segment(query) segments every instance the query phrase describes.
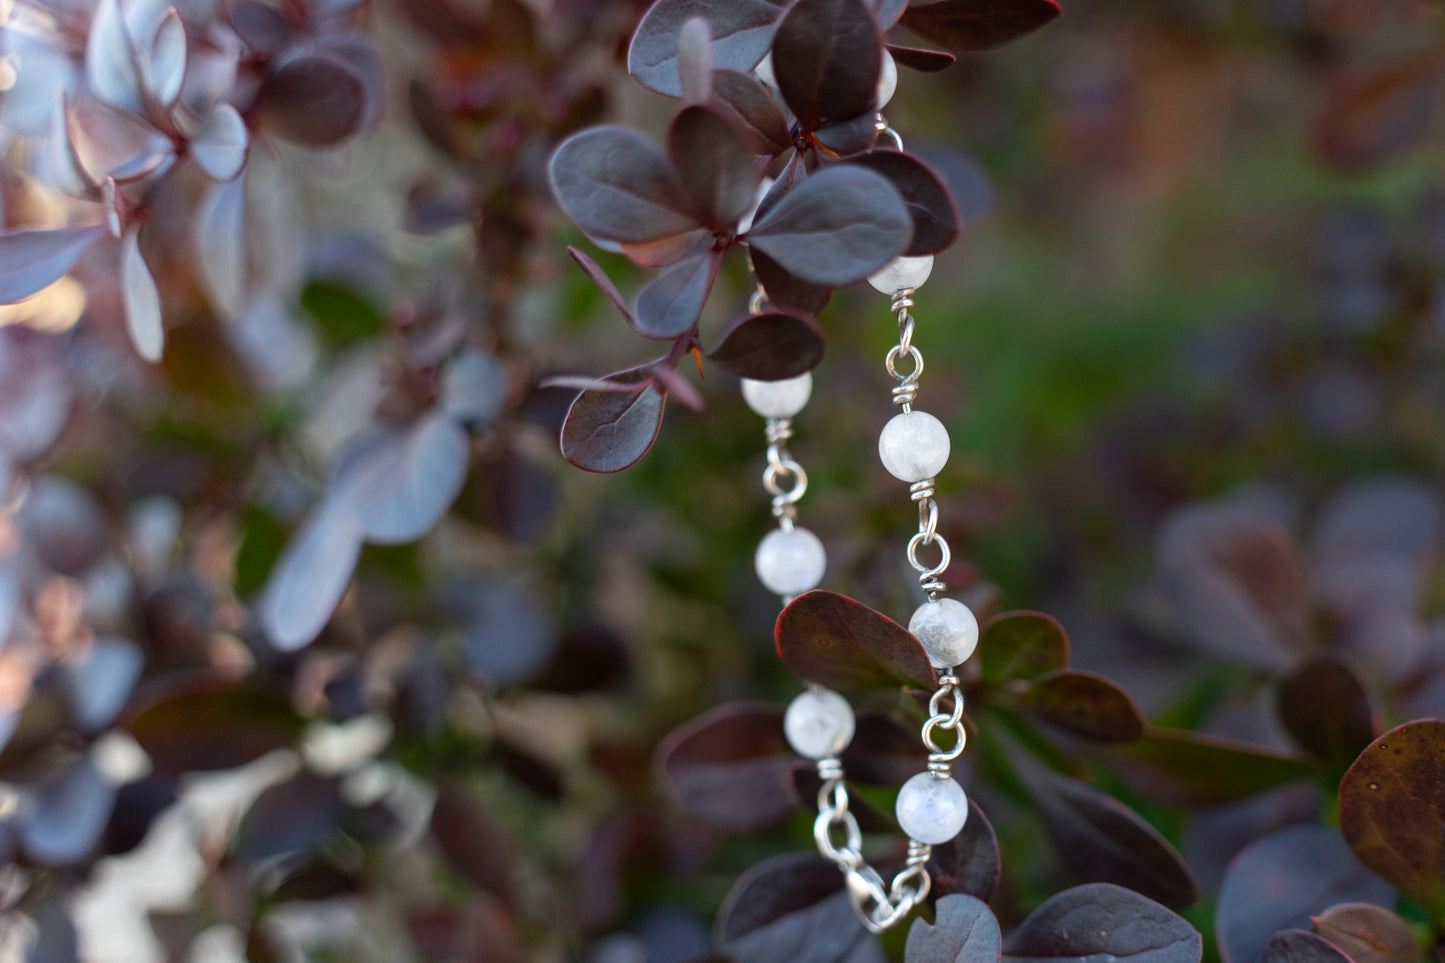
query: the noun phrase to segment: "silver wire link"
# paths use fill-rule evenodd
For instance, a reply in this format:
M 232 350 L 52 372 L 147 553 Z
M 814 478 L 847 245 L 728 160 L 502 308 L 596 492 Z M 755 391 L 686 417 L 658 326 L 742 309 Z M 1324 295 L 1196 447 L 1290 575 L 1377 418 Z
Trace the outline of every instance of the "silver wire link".
M 892 128 L 882 114 L 878 113 L 875 120 L 875 130 L 880 136 L 886 136 L 890 138 L 894 145 L 894 149 L 900 152 L 904 152 L 903 140 L 896 130 Z
M 966 744 L 966 731 L 962 725 L 964 710 L 964 700 L 958 677 L 949 670 L 939 676 L 939 688 L 931 695 L 928 708 L 930 716 L 922 726 L 921 737 L 930 754 L 928 758 L 928 769 L 938 778 L 948 778 L 951 774 L 951 764 L 963 754 Z M 935 735 L 936 729 L 954 733 L 956 742 L 952 747 L 946 750 L 939 745 Z M 949 708 L 945 711 L 944 701 L 951 700 Z
M 784 443 L 791 435 L 791 422 L 786 419 L 769 419 L 767 425 L 767 436 L 770 443 L 767 452 L 767 465 L 763 477 L 764 487 L 772 496 L 772 515 L 779 520 L 782 530 L 791 531 L 796 515 L 796 505 L 806 493 L 808 485 L 807 474 L 800 464 L 788 453 Z
M 838 866 L 845 876 L 845 886 L 857 914 L 867 929 L 874 933 L 881 933 L 905 917 L 927 896 L 931 883 L 926 868 L 932 846 L 910 839 L 906 866 L 889 884 L 864 858 L 861 851 L 861 832 L 855 818 L 849 810 L 849 798 L 840 760 L 825 759 L 818 762 L 818 770 L 823 782 L 818 794 L 818 814 L 814 824 L 814 837 L 820 853 Z M 841 844 L 834 841 L 835 834 L 840 831 L 844 837 Z
M 916 400 L 919 379 L 923 371 L 924 363 L 922 355 L 912 343 L 915 325 L 909 309 L 914 305 L 912 297 L 916 289 L 908 288 L 893 293 L 891 310 L 896 315 L 899 329 L 899 343 L 890 349 L 885 359 L 885 366 L 890 376 L 899 382 L 892 390 L 893 402 L 906 412 L 911 410 L 912 403 Z M 905 372 L 899 371 L 898 362 L 906 356 L 911 361 L 911 369 Z

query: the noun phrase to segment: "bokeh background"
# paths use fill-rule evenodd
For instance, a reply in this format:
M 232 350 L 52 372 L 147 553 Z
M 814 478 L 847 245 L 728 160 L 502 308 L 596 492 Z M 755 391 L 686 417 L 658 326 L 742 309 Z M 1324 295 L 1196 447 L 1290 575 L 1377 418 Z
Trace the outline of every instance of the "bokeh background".
M 0 2 L 0 198 L 7 229 L 121 222 L 155 280 L 167 341 L 159 364 L 141 361 L 127 336 L 126 245 L 101 236 L 65 280 L 0 313 L 0 959 L 41 963 L 270 960 L 686 961 L 707 957 L 712 919 L 736 878 L 767 855 L 812 846 L 806 808 L 719 828 L 669 793 L 657 746 L 687 720 L 729 700 L 787 701 L 799 687 L 771 650 L 776 601 L 755 580 L 750 556 L 768 526 L 762 428 L 725 372 L 707 368 L 700 413 L 673 405 L 654 451 L 622 475 L 588 476 L 563 464 L 555 437 L 571 393 L 537 386 L 548 375 L 598 375 L 651 358 L 564 250 L 584 246 L 632 293 L 643 274 L 583 240 L 549 200 L 542 172 L 552 144 L 579 125 L 611 118 L 660 137 L 670 105 L 627 79 L 621 57 L 643 5 L 612 0 L 178 1 L 189 58 L 182 104 L 234 105 L 250 146 L 238 177 L 198 169 L 163 122 L 116 121 L 84 68 L 88 39 L 106 13 L 84 0 Z M 1151 722 L 1296 753 L 1275 709 L 1275 682 L 1308 653 L 1337 653 L 1368 691 L 1375 728 L 1445 712 L 1441 473 L 1445 442 L 1445 8 L 1426 0 L 1070 0 L 1062 18 L 1020 42 L 928 76 L 904 70 L 888 120 L 951 180 L 969 227 L 916 297 L 925 407 L 949 424 L 954 454 L 937 487 L 958 590 L 981 613 L 1041 609 L 1069 630 L 1074 664 L 1119 682 Z M 839 292 L 821 318 L 830 346 L 791 448 L 811 478 L 801 516 L 831 550 L 826 585 L 904 620 L 914 605 L 903 548 L 913 509 L 875 460 L 875 434 L 891 413 L 882 358 L 897 334 L 885 298 L 866 288 Z M 1131 804 L 1182 851 L 1202 894 L 1187 914 L 1215 955 L 1215 901 L 1233 854 L 1273 829 L 1334 821 L 1330 759 L 1309 777 L 1225 803 L 1122 774 L 1090 756 L 1088 779 Z M 1005 871 L 995 909 L 1007 924 L 1074 879 L 1043 838 L 1025 790 L 983 776 L 974 791 L 998 831 Z M 380 449 L 378 465 L 440 504 L 366 545 L 343 505 L 359 459 Z M 709 331 L 747 303 L 746 265 L 730 261 Z M 61 175 L 66 129 L 95 188 Z M 448 442 L 418 441 L 423 422 Z

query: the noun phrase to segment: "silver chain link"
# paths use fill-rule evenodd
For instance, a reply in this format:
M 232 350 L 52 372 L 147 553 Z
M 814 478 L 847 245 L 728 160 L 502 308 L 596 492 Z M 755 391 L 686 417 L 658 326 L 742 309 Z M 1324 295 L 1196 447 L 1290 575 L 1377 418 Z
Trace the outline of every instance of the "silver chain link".
M 907 561 L 919 574 L 920 586 L 930 599 L 935 599 L 947 589 L 941 577 L 951 563 L 951 551 L 946 540 L 937 530 L 939 514 L 935 498 L 934 479 L 930 478 L 913 484 L 910 488 L 911 499 L 917 503 L 919 515 L 918 534 L 911 538 L 907 547 Z M 891 300 L 891 309 L 897 320 L 899 332 L 899 343 L 891 348 L 885 358 L 885 367 L 889 375 L 899 383 L 892 388 L 892 400 L 903 412 L 910 412 L 918 393 L 918 384 L 924 365 L 922 354 L 912 342 L 915 331 L 915 321 L 911 314 L 915 289 L 905 288 L 895 292 Z M 919 558 L 919 550 L 925 547 L 936 548 L 939 557 L 935 564 L 928 565 Z M 898 361 L 905 356 L 913 362 L 910 370 L 903 372 L 898 369 Z
M 818 762 L 819 774 L 825 778 L 818 794 L 818 815 L 814 824 L 814 836 L 820 853 L 834 863 L 844 873 L 846 889 L 853 905 L 865 927 L 873 933 L 881 933 L 902 919 L 927 896 L 931 883 L 926 867 L 933 847 L 910 839 L 907 863 L 889 884 L 864 858 L 861 851 L 861 832 L 855 817 L 849 810 L 849 797 L 839 759 L 825 759 Z M 845 841 L 840 845 L 834 842 L 834 834 L 841 831 Z

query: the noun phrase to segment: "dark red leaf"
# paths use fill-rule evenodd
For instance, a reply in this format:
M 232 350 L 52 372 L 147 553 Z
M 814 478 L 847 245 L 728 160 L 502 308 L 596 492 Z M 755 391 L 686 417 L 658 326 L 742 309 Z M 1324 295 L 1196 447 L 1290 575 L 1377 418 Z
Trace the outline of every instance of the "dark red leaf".
M 881 31 L 886 31 L 898 22 L 908 4 L 908 0 L 866 0 L 868 6 L 873 10 L 876 22 Z
M 732 326 L 715 349 L 707 355 L 710 360 L 731 373 L 754 380 L 773 381 L 796 377 L 812 370 L 821 362 L 825 348 L 825 340 L 821 330 L 812 319 L 802 315 L 780 312 L 745 316 Z
M 1437 489 L 1415 478 L 1381 477 L 1356 482 L 1335 493 L 1322 508 L 1311 550 L 1313 559 L 1312 590 L 1318 604 L 1329 618 L 1343 625 L 1366 621 L 1386 607 L 1413 613 L 1419 605 L 1420 587 L 1441 550 L 1445 519 Z M 1359 244 L 1346 245 L 1344 256 L 1353 264 Z M 1388 245 L 1380 256 L 1389 262 Z
M 633 676 L 633 655 L 625 639 L 606 627 L 585 625 L 569 629 L 561 636 L 551 665 L 529 685 L 534 689 L 570 694 L 599 691 L 622 691 Z
M 274 750 L 293 745 L 303 729 L 303 721 L 283 692 L 257 685 L 234 683 L 223 679 L 203 678 L 143 688 L 132 701 L 125 727 L 147 753 L 158 772 L 176 777 L 189 772 L 230 769 L 245 765 Z
M 116 794 L 115 803 L 104 835 L 103 852 L 111 856 L 129 853 L 142 843 L 156 819 L 178 800 L 172 780 L 155 776 L 148 776 L 121 786 Z
M 344 58 L 329 53 L 309 52 L 279 62 L 266 76 L 257 94 L 257 111 L 266 126 L 280 136 L 299 145 L 316 148 L 333 146 L 357 133 L 365 122 L 369 108 L 367 82 Z
M 570 255 L 619 312 L 628 323 L 635 326 L 631 311 L 614 283 L 601 267 L 585 253 L 575 247 L 569 245 L 567 249 Z
M 878 141 L 879 133 L 876 120 L 877 113 L 866 112 L 852 119 L 822 126 L 813 132 L 817 143 L 834 155 L 849 156 L 861 153 L 872 149 Z M 812 159 L 817 155 L 809 154 L 807 158 Z
M 680 260 L 651 279 L 638 293 L 632 316 L 637 331 L 647 337 L 659 340 L 671 340 L 688 332 L 696 325 L 716 278 L 722 259 L 722 250 L 712 250 Z
M 1121 763 L 1120 772 L 1139 792 L 1164 802 L 1187 805 L 1208 805 L 1234 801 L 1311 774 L 1314 769 L 1304 760 L 1245 743 L 1178 730 L 1151 728 L 1140 739 L 1114 750 L 1113 757 Z
M 679 37 L 683 26 L 690 18 L 701 17 L 707 21 L 713 40 L 713 56 L 716 67 L 748 72 L 763 58 L 772 42 L 780 8 L 767 0 L 729 0 L 724 4 L 711 0 L 658 0 L 645 14 L 634 32 L 628 54 L 628 70 L 641 84 L 659 93 L 675 97 L 681 95 L 677 58 Z
M 440 783 L 430 821 L 430 831 L 448 865 L 460 876 L 481 891 L 491 894 L 510 906 L 512 899 L 512 845 L 508 836 L 478 804 L 468 790 L 455 781 L 445 780 Z
M 1189 638 L 1205 650 L 1239 664 L 1274 670 L 1283 669 L 1308 647 L 1308 573 L 1304 557 L 1283 524 L 1247 503 L 1223 501 L 1190 506 L 1173 513 L 1162 526 L 1158 540 L 1159 569 L 1163 585 Z
M 937 901 L 935 923 L 930 925 L 920 918 L 911 923 L 905 949 L 905 960 L 909 963 L 998 963 L 1002 955 L 1002 934 L 998 921 L 985 903 L 975 897 L 953 893 Z
M 635 263 L 643 267 L 658 268 L 668 266 L 715 243 L 714 234 L 703 228 L 696 228 L 680 234 L 668 236 L 655 241 L 642 243 L 622 243 L 623 253 Z
M 238 831 L 236 852 L 255 865 L 284 857 L 293 864 L 302 862 L 319 849 L 336 830 L 343 812 L 339 779 L 302 772 L 289 779 L 268 787 L 255 801 L 247 812 Z
M 1125 886 L 1175 910 L 1192 905 L 1198 897 L 1195 881 L 1179 854 L 1157 830 L 1122 802 L 1081 782 L 1060 775 L 1027 757 L 1018 759 L 1015 770 L 1026 785 L 1060 856 L 1077 877 L 1087 882 L 1108 882 Z
M 1354 963 L 1342 950 L 1323 938 L 1309 931 L 1298 929 L 1285 929 L 1273 935 L 1265 946 L 1261 963 Z
M 1096 883 L 1068 889 L 1047 900 L 1024 920 L 1005 942 L 1005 959 L 1076 961 L 1103 957 L 1135 963 L 1198 963 L 1202 955 L 1202 938 L 1187 922 L 1164 907 L 1135 892 L 1112 884 Z
M 519 745 L 515 745 L 511 741 L 499 739 L 493 746 L 494 757 L 499 768 L 515 781 L 539 798 L 553 802 L 561 801 L 565 792 L 560 773 L 556 767 Z
M 289 903 L 296 900 L 314 901 L 331 900 L 340 897 L 359 897 L 366 886 L 366 878 L 360 870 L 340 867 L 323 856 L 314 859 L 288 875 L 285 880 L 270 896 L 280 903 Z
M 752 205 L 760 178 L 755 162 L 742 136 L 729 120 L 709 107 L 694 105 L 685 108 L 675 116 L 669 128 L 668 151 L 671 162 L 694 205 L 699 221 L 715 231 L 730 232 Z
M 1053 671 L 1037 678 L 1021 697 L 1021 704 L 1039 717 L 1078 734 L 1104 742 L 1131 742 L 1144 734 L 1144 722 L 1132 700 L 1126 693 L 1109 680 L 1096 674 L 1077 670 L 1062 669 Z
M 271 55 L 279 53 L 292 42 L 294 30 L 280 11 L 255 0 L 243 0 L 232 9 L 230 24 L 244 45 L 255 53 Z
M 752 73 L 733 70 L 714 70 L 712 78 L 714 108 L 729 117 L 744 138 L 750 151 L 755 154 L 778 154 L 792 146 L 786 119 L 769 88 Z
M 1067 636 L 1062 626 L 1049 615 L 1029 611 L 1003 612 L 988 620 L 982 628 L 978 650 L 982 681 L 996 685 L 1015 680 L 1030 680 L 1050 672 L 1064 669 L 1068 664 L 1069 652 Z
M 756 865 L 739 878 L 729 892 L 718 915 L 716 930 L 722 950 L 737 960 L 752 963 L 842 963 L 870 939 L 841 889 L 843 878 L 836 867 L 815 854 L 781 854 Z
M 1360 865 L 1336 830 L 1319 826 L 1293 826 L 1259 839 L 1240 853 L 1230 865 L 1220 889 L 1215 929 L 1224 963 L 1245 963 L 1259 959 L 1269 938 L 1279 929 L 1308 926 L 1311 915 L 1342 901 L 1393 903 L 1393 889 Z
M 831 298 L 832 288 L 802 280 L 788 271 L 757 248 L 751 248 L 749 252 L 755 276 L 764 290 L 768 303 L 775 307 L 795 310 L 815 316 L 821 312 Z
M 998 842 L 993 827 L 975 800 L 970 797 L 968 817 L 961 832 L 951 842 L 935 846 L 927 868 L 933 879 L 930 896 L 935 899 L 954 893 L 961 893 L 986 901 L 992 899 L 999 883 L 1002 865 Z
M 583 130 L 562 141 L 549 161 L 549 177 L 554 195 L 565 213 L 590 237 L 630 244 L 647 244 L 672 239 L 696 228 L 691 204 L 665 156 L 646 137 L 628 128 L 601 126 Z
M 746 237 L 748 243 L 776 260 L 782 267 L 805 280 L 834 287 L 861 281 L 907 248 L 911 234 L 911 220 L 899 194 L 883 176 L 852 165 L 840 165 L 818 171 L 796 185 L 751 228 Z
M 1329 908 L 1312 920 L 1312 929 L 1344 952 L 1355 963 L 1414 963 L 1422 958 L 1421 950 L 1408 923 L 1389 909 L 1366 903 L 1343 903 Z
M 588 471 L 607 473 L 621 471 L 636 463 L 650 448 L 658 434 L 665 405 L 665 395 L 654 383 L 645 382 L 628 391 L 590 390 L 581 393 L 569 409 L 561 431 L 561 451 L 569 463 Z
M 995 202 L 994 189 L 987 173 L 977 161 L 959 151 L 943 147 L 911 144 L 912 155 L 926 162 L 947 187 L 958 210 L 960 230 L 968 230 L 980 224 L 993 209 Z
M 882 42 L 878 27 L 863 0 L 796 0 L 780 20 L 772 46 L 772 65 L 778 88 L 803 130 L 811 131 L 830 124 L 846 121 L 872 111 L 876 101 L 876 89 L 882 62 Z
M 106 224 L 87 227 L 64 228 L 53 230 L 0 231 L 0 304 L 11 304 L 30 297 L 63 277 L 96 242 L 107 233 Z
M 741 831 L 755 830 L 777 825 L 797 811 L 801 803 L 793 787 L 792 771 L 798 760 L 785 740 L 782 723 L 783 709 L 777 705 L 754 703 L 730 703 L 718 706 L 672 731 L 657 748 L 658 765 L 667 789 L 685 810 L 722 828 Z
M 1317 149 L 1326 159 L 1343 168 L 1359 169 L 1381 161 L 1424 138 L 1440 98 L 1442 73 L 1439 58 L 1433 54 L 1389 65 L 1369 73 L 1347 76 L 1332 87 L 1314 133 Z
M 922 162 L 909 155 L 889 150 L 879 150 L 850 158 L 849 162 L 873 170 L 887 178 L 902 196 L 912 218 L 913 230 L 912 241 L 903 254 L 910 257 L 939 253 L 953 244 L 959 234 L 959 215 L 951 194 L 938 175 Z
M 1351 668 L 1332 656 L 1322 656 L 1301 665 L 1280 681 L 1277 693 L 1277 708 L 1281 722 L 1301 747 L 1321 758 L 1344 766 L 1354 760 L 1377 735 L 1376 715 L 1364 686 Z
M 515 451 L 509 450 L 502 453 L 493 475 L 494 522 L 499 533 L 518 542 L 532 543 L 543 537 L 551 526 L 557 503 L 556 487 L 550 475 L 532 461 Z
M 914 6 L 904 12 L 900 22 L 923 37 L 955 51 L 976 52 L 999 47 L 1033 32 L 1061 14 L 1062 10 L 1056 0 L 945 0 L 941 2 Z
M 932 689 L 937 679 L 924 649 L 906 629 L 879 613 L 838 593 L 816 590 L 798 597 L 780 614 L 776 628 L 777 651 L 784 664 L 801 678 L 835 689 L 895 687 L 900 684 L 922 684 Z
M 898 65 L 924 72 L 938 72 L 957 62 L 956 56 L 947 52 L 900 46 L 889 44 L 886 48 Z
M 1416 720 L 1391 730 L 1372 742 L 1349 769 L 1340 784 L 1339 813 L 1341 832 L 1360 861 L 1423 906 L 1437 925 L 1445 926 L 1445 720 Z
M 877 713 L 866 712 L 857 714 L 854 737 L 841 756 L 849 779 L 869 785 L 897 786 L 927 766 L 927 752 L 918 737 L 916 729 L 909 729 L 888 716 Z

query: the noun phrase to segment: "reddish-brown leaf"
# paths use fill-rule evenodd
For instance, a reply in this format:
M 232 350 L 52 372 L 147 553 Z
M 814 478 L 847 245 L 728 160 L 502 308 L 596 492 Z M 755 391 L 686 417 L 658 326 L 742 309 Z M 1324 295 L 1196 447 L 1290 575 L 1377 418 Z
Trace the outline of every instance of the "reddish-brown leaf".
M 787 819 L 800 805 L 791 776 L 798 759 L 783 737 L 783 707 L 761 703 L 730 703 L 718 706 L 673 730 L 657 748 L 658 766 L 667 789 L 685 810 L 722 828 L 744 831 L 766 828 Z
M 1003 612 L 986 622 L 982 629 L 978 651 L 983 681 L 996 685 L 1015 680 L 1029 680 L 1053 671 L 1062 670 L 1067 666 L 1069 653 L 1067 636 L 1062 626 L 1047 614 L 1028 611 Z
M 1363 684 L 1351 668 L 1333 656 L 1322 656 L 1301 665 L 1280 681 L 1277 696 L 1277 706 L 1280 719 L 1297 743 L 1307 751 L 1323 759 L 1343 766 L 1347 765 L 1365 749 L 1377 734 L 1376 714 Z
M 457 782 L 447 780 L 440 783 L 430 822 L 430 831 L 448 865 L 460 876 L 481 891 L 491 894 L 510 906 L 513 891 L 512 876 L 512 845 L 508 836 L 480 806 L 469 791 Z
M 1422 958 L 1421 950 L 1408 924 L 1390 909 L 1367 903 L 1342 903 L 1331 907 L 1312 919 L 1313 930 L 1343 951 L 1355 963 L 1414 963 Z
M 1339 813 L 1341 831 L 1354 852 L 1365 865 L 1425 907 L 1437 924 L 1445 926 L 1445 720 L 1417 720 L 1391 730 L 1373 741 L 1348 770 L 1340 784 Z
M 922 684 L 932 688 L 937 678 L 924 649 L 908 631 L 887 617 L 841 594 L 818 590 L 799 596 L 780 614 L 776 628 L 777 651 L 784 664 L 802 678 L 832 688 L 842 689 L 895 687 L 900 684 Z
M 900 22 L 923 37 L 955 51 L 975 52 L 999 47 L 1022 37 L 1040 28 L 1061 14 L 1063 10 L 1055 0 L 944 0 L 942 2 L 913 6 L 905 11 Z
M 1125 692 L 1108 679 L 1090 672 L 1064 669 L 1047 673 L 1037 678 L 1020 699 L 1024 707 L 1049 722 L 1090 738 L 1105 742 L 1130 742 L 1143 735 L 1144 722 L 1132 700 Z

